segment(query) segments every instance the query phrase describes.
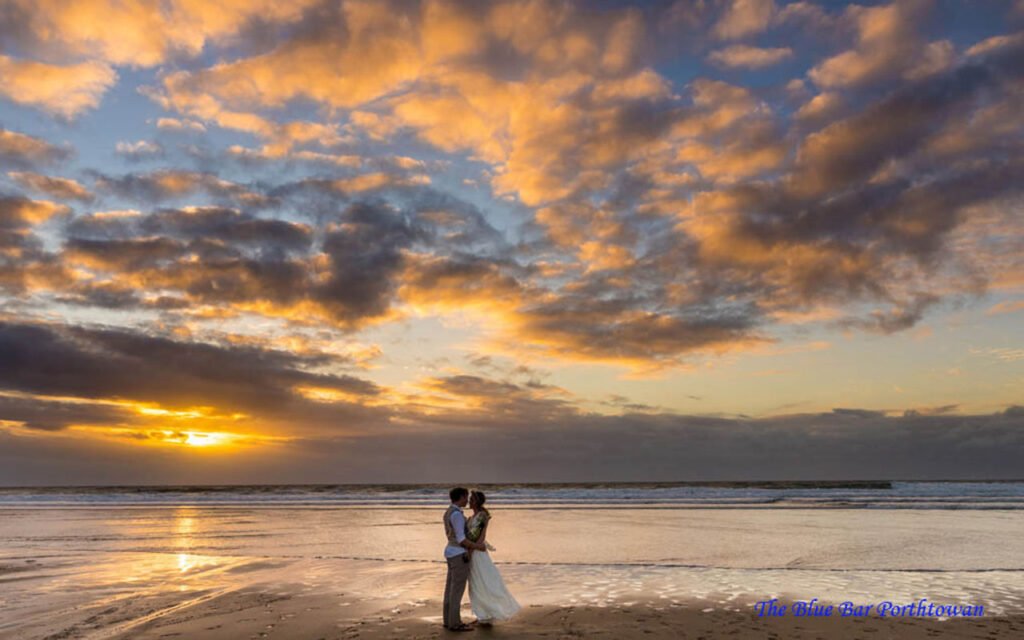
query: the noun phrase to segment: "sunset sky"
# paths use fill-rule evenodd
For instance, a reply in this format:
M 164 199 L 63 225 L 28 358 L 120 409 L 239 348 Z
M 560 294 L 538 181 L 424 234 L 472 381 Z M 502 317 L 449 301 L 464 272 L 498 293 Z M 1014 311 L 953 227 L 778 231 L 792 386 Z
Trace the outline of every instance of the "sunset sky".
M 671 2 L 374 2 L 301 0 L 2 0 L 0 21 L 0 484 L 363 482 L 1014 477 L 1024 451 L 1024 1 L 915 0 L 873 3 L 696 0 Z

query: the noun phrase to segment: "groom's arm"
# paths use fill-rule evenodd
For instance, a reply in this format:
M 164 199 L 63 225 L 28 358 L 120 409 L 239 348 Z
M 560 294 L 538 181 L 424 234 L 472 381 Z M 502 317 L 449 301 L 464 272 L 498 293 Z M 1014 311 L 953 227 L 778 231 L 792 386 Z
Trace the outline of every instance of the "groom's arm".
M 463 544 L 464 547 L 471 550 L 479 550 L 484 551 L 487 549 L 482 535 L 477 542 L 473 542 L 466 539 Z
M 468 550 L 486 550 L 486 546 L 481 542 L 471 542 L 468 538 L 459 542 L 459 544 Z

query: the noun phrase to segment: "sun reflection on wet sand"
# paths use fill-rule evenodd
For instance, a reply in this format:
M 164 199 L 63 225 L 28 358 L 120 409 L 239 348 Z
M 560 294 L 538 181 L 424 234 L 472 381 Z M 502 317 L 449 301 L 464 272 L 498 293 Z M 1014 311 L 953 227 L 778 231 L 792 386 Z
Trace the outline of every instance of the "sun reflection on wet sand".
M 174 513 L 174 523 L 175 535 L 174 544 L 179 548 L 190 548 L 193 546 L 192 537 L 195 532 L 196 526 L 196 508 L 186 506 L 177 508 Z

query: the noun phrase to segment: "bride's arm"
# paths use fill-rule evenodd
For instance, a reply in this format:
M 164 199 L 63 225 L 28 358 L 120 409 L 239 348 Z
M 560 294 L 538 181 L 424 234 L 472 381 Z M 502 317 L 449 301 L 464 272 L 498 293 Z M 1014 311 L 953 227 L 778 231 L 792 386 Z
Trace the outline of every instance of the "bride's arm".
M 486 535 L 489 525 L 491 517 L 488 517 L 482 528 L 480 537 L 477 541 L 484 545 L 485 549 L 493 551 L 496 549 L 493 546 L 486 542 Z
M 487 525 L 490 524 L 490 518 L 487 518 L 487 524 L 484 524 L 483 527 L 483 531 L 480 535 L 480 541 L 487 550 L 488 551 L 498 551 L 492 544 L 488 543 L 485 539 L 487 535 Z

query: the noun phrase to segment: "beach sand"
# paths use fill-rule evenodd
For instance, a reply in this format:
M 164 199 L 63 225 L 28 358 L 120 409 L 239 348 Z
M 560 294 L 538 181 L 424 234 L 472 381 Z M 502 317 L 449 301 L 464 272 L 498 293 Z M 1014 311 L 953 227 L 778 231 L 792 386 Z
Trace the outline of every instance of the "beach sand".
M 689 638 L 848 639 L 879 638 L 921 639 L 934 637 L 972 639 L 1024 638 L 1024 616 L 945 620 L 918 618 L 764 618 L 751 611 L 701 610 L 696 605 L 665 606 L 660 602 L 635 603 L 630 606 L 576 607 L 529 606 L 512 620 L 460 634 L 443 630 L 437 615 L 441 603 L 431 600 L 415 606 L 365 616 L 357 620 L 349 619 L 339 597 L 246 591 L 215 598 L 118 630 L 115 620 L 106 626 L 102 615 L 93 621 L 95 630 L 74 626 L 57 633 L 53 638 L 102 637 L 130 640 L 186 639 L 221 640 L 273 638 L 293 640 L 481 638 L 607 638 L 632 639 Z
M 180 590 L 169 584 L 138 585 L 138 589 L 104 598 L 89 597 L 70 607 L 65 603 L 36 615 L 32 622 L 0 633 L 0 639 L 187 640 L 281 639 L 292 640 L 479 638 L 694 638 L 841 639 L 884 638 L 964 638 L 983 639 L 1024 637 L 1024 615 L 1016 614 L 946 619 L 906 617 L 760 617 L 751 601 L 727 603 L 639 598 L 599 605 L 574 605 L 528 604 L 514 619 L 465 633 L 448 632 L 441 627 L 441 604 L 436 598 L 419 598 L 396 605 L 388 601 L 390 582 L 378 576 L 354 591 L 313 588 L 304 581 L 289 583 L 281 572 L 278 580 L 244 587 Z M 379 584 L 382 598 L 371 597 L 362 589 Z M 463 621 L 473 622 L 467 598 L 463 607 Z M 240 564 L 243 574 L 259 570 Z M 280 567 L 271 566 L 262 570 L 280 571 Z M 366 569 L 353 568 L 365 577 Z
M 0 509 L 0 640 L 257 639 L 427 638 L 456 637 L 531 638 L 1024 638 L 1024 545 L 1019 536 L 1024 520 L 1022 511 L 708 510 L 544 510 L 541 530 L 534 509 L 503 509 L 502 528 L 495 531 L 495 559 L 509 587 L 525 608 L 514 620 L 460 635 L 442 630 L 440 615 L 444 576 L 436 510 L 193 507 Z M 772 597 L 782 601 L 813 598 L 829 603 L 916 602 L 921 596 L 936 604 L 984 604 L 986 614 L 981 618 L 758 617 L 753 604 Z M 473 620 L 466 598 L 464 620 Z

